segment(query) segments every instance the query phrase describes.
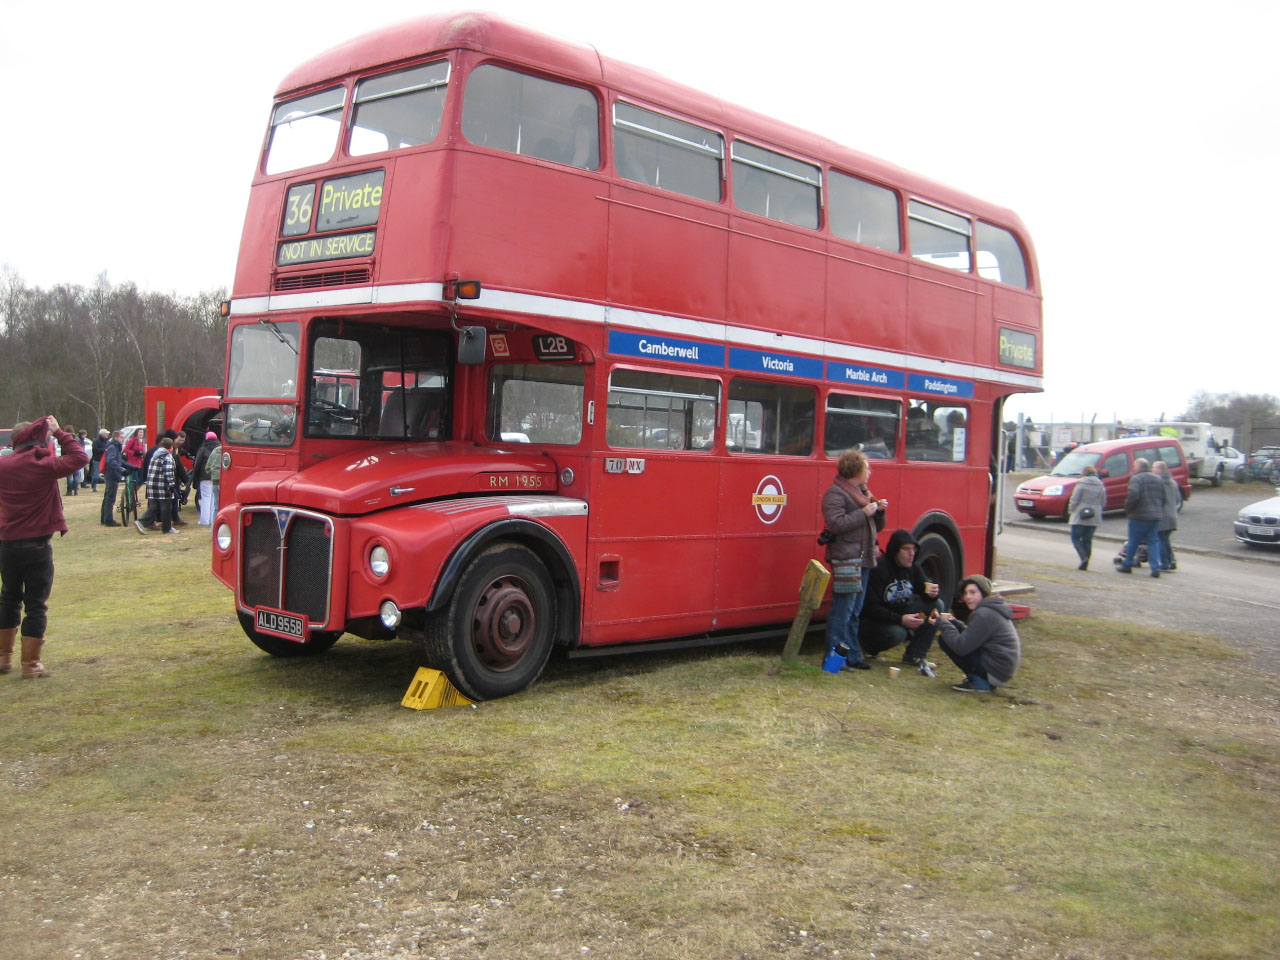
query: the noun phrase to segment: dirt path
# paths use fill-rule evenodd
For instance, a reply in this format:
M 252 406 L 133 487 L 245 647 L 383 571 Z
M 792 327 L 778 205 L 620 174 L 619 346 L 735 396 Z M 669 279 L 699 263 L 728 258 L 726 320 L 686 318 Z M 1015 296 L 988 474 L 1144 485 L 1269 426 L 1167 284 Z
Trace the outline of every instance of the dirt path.
M 1096 542 L 1090 571 L 1076 570 L 1077 559 L 1067 538 L 1054 532 L 1009 527 L 998 539 L 999 577 L 1035 584 L 1034 606 L 1053 611 L 1193 631 L 1224 638 L 1233 645 L 1249 652 L 1258 667 L 1280 675 L 1280 571 L 1270 564 L 1247 563 L 1225 557 L 1184 553 L 1178 557 L 1178 571 L 1152 580 L 1143 568 L 1127 576 L 1115 573 L 1110 560 L 1116 552 L 1114 543 Z

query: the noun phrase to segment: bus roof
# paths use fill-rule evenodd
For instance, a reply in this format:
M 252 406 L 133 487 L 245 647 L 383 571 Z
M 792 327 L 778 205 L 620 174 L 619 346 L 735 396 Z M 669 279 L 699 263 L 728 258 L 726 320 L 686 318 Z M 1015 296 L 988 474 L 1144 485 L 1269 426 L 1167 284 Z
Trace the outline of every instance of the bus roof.
M 350 76 L 454 49 L 467 49 L 539 68 L 563 77 L 605 86 L 627 97 L 722 127 L 745 138 L 875 179 L 997 224 L 1015 229 L 1030 248 L 1028 233 L 1015 213 L 821 136 L 669 80 L 656 72 L 602 56 L 594 47 L 563 39 L 481 12 L 453 12 L 409 20 L 354 38 L 319 55 L 292 70 L 278 85 L 277 99 Z

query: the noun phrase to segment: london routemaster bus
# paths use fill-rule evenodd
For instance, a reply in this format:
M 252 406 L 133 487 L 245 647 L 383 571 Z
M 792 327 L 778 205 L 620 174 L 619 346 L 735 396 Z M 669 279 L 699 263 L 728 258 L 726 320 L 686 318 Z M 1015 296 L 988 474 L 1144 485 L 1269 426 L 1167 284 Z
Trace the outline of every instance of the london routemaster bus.
M 578 45 L 482 14 L 449 14 L 403 24 L 353 40 L 298 67 L 279 85 L 257 162 L 230 304 L 221 503 L 214 530 L 213 571 L 233 592 L 242 627 L 255 644 L 277 657 L 321 654 L 345 632 L 367 639 L 407 637 L 469 698 L 494 698 L 529 686 L 558 646 L 581 654 L 635 644 L 706 642 L 774 630 L 794 617 L 799 574 L 819 550 L 820 502 L 841 451 L 860 447 L 873 463 L 872 490 L 889 500 L 889 526 L 912 530 L 928 573 L 950 594 L 962 570 L 992 572 L 994 477 L 1005 397 L 1041 388 L 1042 348 L 1039 277 L 1029 237 L 1014 213 Z

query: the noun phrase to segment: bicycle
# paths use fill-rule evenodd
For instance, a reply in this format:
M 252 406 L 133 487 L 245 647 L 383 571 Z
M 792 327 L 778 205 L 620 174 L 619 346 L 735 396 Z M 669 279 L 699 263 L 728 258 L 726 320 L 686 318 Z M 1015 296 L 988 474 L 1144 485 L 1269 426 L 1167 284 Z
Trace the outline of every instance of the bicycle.
M 137 483 L 132 472 L 128 472 L 123 479 L 118 508 L 120 516 L 121 527 L 128 532 L 133 532 L 131 529 L 138 516 L 138 500 Z

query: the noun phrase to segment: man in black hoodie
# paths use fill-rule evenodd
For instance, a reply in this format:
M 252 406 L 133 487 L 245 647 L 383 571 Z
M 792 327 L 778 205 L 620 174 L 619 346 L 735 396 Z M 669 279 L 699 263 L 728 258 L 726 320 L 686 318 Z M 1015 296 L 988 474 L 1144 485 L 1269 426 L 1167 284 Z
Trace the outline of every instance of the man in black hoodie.
M 907 643 L 902 663 L 918 667 L 925 662 L 938 627 L 927 619 L 932 611 L 945 609 L 938 597 L 939 585 L 928 582 L 915 562 L 917 543 L 906 529 L 897 529 L 890 537 L 887 548 L 870 574 L 860 622 L 859 641 L 865 656 L 871 657 L 900 644 Z

